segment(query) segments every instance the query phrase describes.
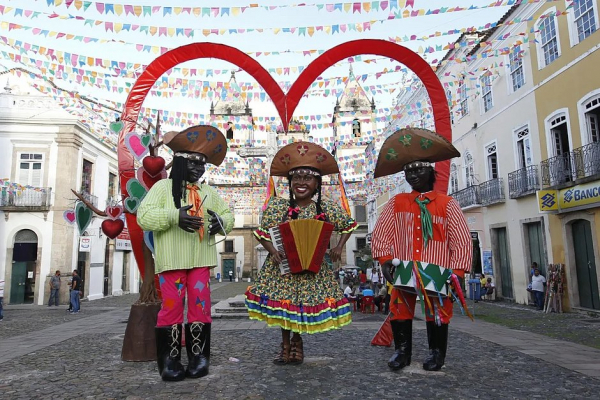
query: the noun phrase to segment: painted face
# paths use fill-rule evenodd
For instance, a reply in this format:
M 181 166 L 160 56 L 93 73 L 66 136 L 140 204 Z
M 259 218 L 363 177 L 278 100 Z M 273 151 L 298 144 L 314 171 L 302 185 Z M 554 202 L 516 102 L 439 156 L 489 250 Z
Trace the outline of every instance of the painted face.
M 186 168 L 187 176 L 187 181 L 193 183 L 198 181 L 202 177 L 205 172 L 205 168 L 206 163 L 204 162 L 203 158 L 199 160 L 191 159 L 187 159 L 187 170 Z
M 316 191 L 318 185 L 318 181 L 316 176 L 308 174 L 293 174 L 291 180 L 292 190 L 296 200 L 304 200 L 312 198 Z
M 429 167 L 420 167 L 416 168 L 412 168 L 405 171 L 406 180 L 415 191 L 423 193 L 432 190 L 431 178 L 431 174 L 433 174 L 433 168 Z

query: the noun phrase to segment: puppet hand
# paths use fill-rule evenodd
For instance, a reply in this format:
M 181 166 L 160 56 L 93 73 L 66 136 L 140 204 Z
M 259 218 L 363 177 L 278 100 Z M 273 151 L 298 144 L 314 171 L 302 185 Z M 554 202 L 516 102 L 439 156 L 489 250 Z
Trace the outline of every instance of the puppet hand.
M 207 211 L 210 216 L 211 216 L 210 220 L 209 231 L 210 235 L 216 235 L 217 233 L 221 233 L 225 234 L 223 226 L 223 221 L 221 217 L 215 212 L 209 209 Z
M 391 270 L 392 271 L 394 267 L 392 263 L 392 259 L 384 263 L 381 268 L 383 274 L 387 281 L 391 284 L 393 284 L 393 282 L 394 284 Z
M 182 229 L 188 232 L 192 233 L 197 231 L 203 227 L 203 218 L 195 216 L 188 215 L 188 211 L 193 205 L 189 205 L 179 209 L 179 219 L 178 226 Z

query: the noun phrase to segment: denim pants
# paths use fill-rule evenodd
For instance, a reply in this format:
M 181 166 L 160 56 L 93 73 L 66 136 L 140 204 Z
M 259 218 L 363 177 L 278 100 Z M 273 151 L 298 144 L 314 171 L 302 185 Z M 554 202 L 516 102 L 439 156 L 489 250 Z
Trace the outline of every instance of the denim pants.
M 50 297 L 49 299 L 48 306 L 51 306 L 53 302 L 53 298 L 54 300 L 54 305 L 57 306 L 59 305 L 59 289 L 51 289 Z
M 533 292 L 535 297 L 535 301 L 536 305 L 539 310 L 543 310 L 544 306 L 544 293 L 545 292 L 541 291 L 534 290 Z
M 80 291 L 76 290 L 73 290 L 71 291 L 70 300 L 73 307 L 72 313 L 73 312 L 78 312 L 80 309 L 80 299 L 79 295 Z

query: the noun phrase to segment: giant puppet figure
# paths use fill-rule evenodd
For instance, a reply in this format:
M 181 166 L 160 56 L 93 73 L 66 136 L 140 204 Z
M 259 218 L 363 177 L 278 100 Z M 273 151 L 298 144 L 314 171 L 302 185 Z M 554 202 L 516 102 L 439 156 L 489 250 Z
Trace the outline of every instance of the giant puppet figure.
M 399 194 L 389 200 L 378 219 L 372 235 L 372 255 L 381 263 L 384 277 L 395 286 L 391 293 L 390 312 L 395 351 L 387 365 L 394 371 L 410 365 L 412 350 L 412 327 L 416 298 L 420 297 L 425 310 L 429 355 L 423 364 L 423 369 L 430 371 L 440 370 L 445 362 L 448 337 L 448 327 L 453 311 L 453 291 L 457 291 L 459 298 L 463 299 L 457 276 L 462 277 L 470 270 L 472 259 L 472 242 L 468 226 L 457 201 L 445 194 L 433 190 L 436 177 L 432 163 L 461 155 L 447 140 L 433 132 L 424 129 L 406 128 L 398 131 L 386 139 L 380 152 L 375 172 L 375 178 L 404 171 L 408 184 L 412 187 L 412 192 Z
M 233 226 L 234 218 L 227 204 L 211 186 L 197 183 L 205 171 L 206 163 L 221 165 L 228 147 L 224 136 L 216 127 L 201 125 L 189 128 L 181 132 L 168 132 L 162 142 L 174 151 L 172 170 L 169 179 L 160 180 L 152 187 L 142 202 L 137 213 L 137 221 L 142 229 L 154 232 L 156 270 L 162 295 L 162 302 L 155 329 L 158 369 L 164 381 L 179 381 L 187 377 L 198 378 L 208 374 L 211 328 L 210 269 L 218 265 L 214 234 L 229 232 Z M 185 371 L 181 363 L 182 331 L 185 293 L 189 301 L 185 331 L 188 365 Z

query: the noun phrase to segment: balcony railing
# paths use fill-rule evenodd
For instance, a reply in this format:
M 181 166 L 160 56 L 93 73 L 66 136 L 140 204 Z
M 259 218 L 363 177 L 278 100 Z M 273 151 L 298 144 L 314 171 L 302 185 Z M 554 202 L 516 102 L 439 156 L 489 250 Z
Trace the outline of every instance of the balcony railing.
M 20 190 L 15 190 L 7 188 L 2 188 L 0 194 L 0 207 L 5 210 L 11 209 L 15 210 L 24 209 L 30 210 L 34 208 L 48 210 L 51 205 L 51 198 L 52 188 L 27 187 L 27 188 Z
M 576 149 L 574 151 L 550 158 L 540 163 L 543 186 L 556 186 L 577 180 L 596 176 L 600 174 L 600 142 L 594 142 Z
M 82 197 L 93 205 L 93 206 L 98 207 L 98 197 L 90 194 L 84 191 L 83 191 L 80 193 Z
M 494 204 L 505 202 L 505 196 L 503 178 L 497 178 L 481 183 L 479 186 L 479 190 L 481 202 L 482 206 L 488 206 Z
M 540 187 L 538 171 L 537 165 L 531 165 L 508 174 L 509 192 L 509 197 L 513 199 L 525 196 L 530 194 L 534 194 Z
M 471 207 L 480 206 L 481 202 L 479 189 L 479 185 L 474 185 L 466 188 L 457 192 L 450 194 L 459 204 L 462 209 Z

